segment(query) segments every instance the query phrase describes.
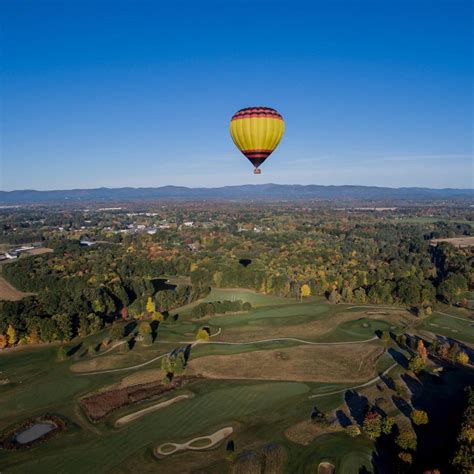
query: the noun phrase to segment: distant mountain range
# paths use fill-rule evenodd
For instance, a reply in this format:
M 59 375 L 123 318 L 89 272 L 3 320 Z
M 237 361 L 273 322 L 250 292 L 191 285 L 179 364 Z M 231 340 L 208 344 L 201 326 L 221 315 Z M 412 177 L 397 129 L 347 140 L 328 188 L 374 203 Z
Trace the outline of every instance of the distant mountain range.
M 4 205 L 23 204 L 71 202 L 88 202 L 97 201 L 114 202 L 140 200 L 172 200 L 176 199 L 187 200 L 271 200 L 275 201 L 306 200 L 332 200 L 387 201 L 391 200 L 402 201 L 457 200 L 474 201 L 474 189 L 437 189 L 409 187 L 405 188 L 393 188 L 369 186 L 357 186 L 345 185 L 339 186 L 262 184 L 258 185 L 229 186 L 214 188 L 192 188 L 176 186 L 167 186 L 152 188 L 105 188 L 41 191 L 30 190 L 0 191 L 0 204 Z

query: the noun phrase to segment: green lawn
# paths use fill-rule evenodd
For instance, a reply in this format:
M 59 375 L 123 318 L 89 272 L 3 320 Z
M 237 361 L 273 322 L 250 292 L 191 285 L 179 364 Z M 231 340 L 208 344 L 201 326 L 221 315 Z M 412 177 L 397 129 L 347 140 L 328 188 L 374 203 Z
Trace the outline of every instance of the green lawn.
M 395 332 L 399 327 L 381 319 L 360 318 L 356 320 L 343 322 L 336 327 L 330 332 L 324 335 L 324 340 L 329 342 L 334 341 L 344 341 L 365 340 L 373 337 L 376 333 L 376 331 L 390 331 Z
M 433 315 L 423 321 L 419 328 L 454 339 L 467 343 L 474 344 L 474 321 L 469 321 L 462 319 L 457 319 L 464 317 L 462 316 L 453 315 L 454 317 L 443 315 L 435 312 Z
M 241 300 L 244 302 L 250 302 L 254 307 L 264 306 L 268 306 L 286 304 L 292 304 L 296 300 L 277 296 L 258 293 L 251 290 L 241 289 L 229 289 L 213 288 L 209 294 L 204 300 L 205 301 Z
M 98 427 L 100 433 L 77 431 L 67 436 L 59 436 L 36 448 L 34 459 L 25 451 L 2 454 L 2 466 L 10 472 L 77 472 L 100 473 L 110 471 L 138 449 L 151 448 L 161 443 L 185 441 L 192 437 L 205 434 L 234 422 L 243 423 L 251 423 L 255 420 L 264 418 L 267 411 L 276 410 L 291 399 L 308 393 L 310 387 L 301 383 L 280 382 L 272 383 L 243 383 L 202 381 L 192 387 L 197 397 L 148 415 L 138 422 L 117 430 L 112 430 L 103 425 Z
M 335 467 L 336 474 L 359 474 L 361 468 L 365 467 L 369 472 L 373 472 L 371 459 L 373 447 L 373 443 L 365 437 L 351 438 L 346 433 L 334 433 L 321 436 L 312 442 L 309 449 L 294 445 L 290 451 L 290 457 L 286 472 L 311 473 L 317 473 L 317 468 L 320 462 L 331 462 Z
M 93 473 L 118 471 L 138 459 L 144 463 L 144 472 L 165 472 L 170 462 L 179 462 L 180 456 L 194 456 L 198 463 L 200 453 L 172 455 L 165 463 L 152 457 L 152 449 L 162 443 L 187 441 L 193 437 L 206 435 L 231 424 L 236 430 L 232 436 L 239 451 L 274 441 L 285 447 L 289 459 L 284 472 L 315 472 L 319 462 L 328 461 L 335 464 L 337 473 L 358 473 L 363 466 L 371 472 L 372 442 L 363 436 L 352 440 L 344 432 L 321 436 L 305 447 L 289 442 L 283 434 L 286 428 L 310 416 L 313 405 L 326 412 L 335 409 L 344 402 L 344 393 L 309 399 L 309 395 L 329 393 L 349 388 L 342 379 L 339 383 L 317 383 L 199 380 L 191 383 L 184 389 L 173 392 L 172 396 L 193 392 L 194 397 L 150 414 L 118 429 L 113 428 L 113 421 L 124 414 L 144 408 L 148 402 L 120 410 L 94 426 L 85 418 L 77 402 L 81 396 L 120 381 L 126 375 L 140 373 L 141 369 L 89 376 L 78 376 L 69 369 L 74 363 L 95 359 L 107 361 L 109 355 L 120 354 L 119 347 L 106 355 L 92 357 L 85 352 L 89 345 L 98 343 L 108 335 L 108 329 L 85 339 L 76 354 L 63 362 L 56 361 L 58 346 L 45 346 L 0 353 L 0 378 L 9 378 L 12 383 L 0 386 L 0 429 L 5 428 L 31 416 L 52 412 L 66 417 L 69 422 L 69 430 L 30 450 L 10 452 L 0 450 L 0 461 L 4 472 L 67 473 L 84 472 Z M 314 299 L 302 302 L 240 290 L 216 289 L 206 299 L 210 301 L 236 298 L 251 302 L 256 307 L 248 313 L 228 314 L 201 321 L 190 321 L 185 310 L 176 322 L 169 320 L 159 326 L 157 341 L 147 348 L 139 344 L 130 352 L 113 358 L 114 367 L 126 367 L 149 360 L 178 346 L 181 341 L 192 341 L 198 328 L 205 324 L 211 325 L 213 334 L 220 328 L 225 332 L 237 328 L 271 327 L 301 324 L 316 320 L 327 321 L 330 331 L 319 338 L 320 342 L 352 341 L 370 339 L 376 331 L 399 331 L 381 315 L 377 319 L 359 318 L 331 326 L 331 316 L 347 311 L 347 306 L 325 304 Z M 420 328 L 474 344 L 474 327 L 471 322 L 436 314 L 420 322 Z M 243 345 L 223 345 L 203 344 L 192 348 L 191 357 L 196 358 L 212 354 L 230 354 L 295 346 L 297 341 L 274 342 Z M 377 371 L 382 371 L 394 362 L 387 354 L 377 361 Z M 158 369 L 162 363 L 158 361 L 145 366 L 143 370 Z M 223 474 L 229 465 L 224 462 L 219 465 Z M 464 312 L 453 309 L 451 314 L 463 316 Z M 70 349 L 80 344 L 75 341 L 66 346 Z M 268 338 L 263 329 L 262 339 Z M 441 309 L 450 314 L 450 308 Z
M 309 303 L 304 303 L 292 304 L 277 307 L 263 308 L 259 308 L 246 313 L 231 314 L 212 317 L 207 323 L 211 325 L 224 328 L 230 326 L 240 326 L 256 324 L 282 325 L 303 323 L 319 316 L 328 311 L 328 305 Z

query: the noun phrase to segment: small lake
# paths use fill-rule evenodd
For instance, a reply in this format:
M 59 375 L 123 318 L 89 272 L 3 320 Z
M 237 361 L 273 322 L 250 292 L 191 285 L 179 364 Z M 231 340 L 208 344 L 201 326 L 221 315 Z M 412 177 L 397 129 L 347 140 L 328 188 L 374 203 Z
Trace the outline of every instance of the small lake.
M 42 422 L 40 423 L 36 423 L 28 428 L 15 435 L 15 441 L 20 444 L 26 444 L 36 440 L 40 438 L 48 433 L 53 430 L 57 428 L 55 424 L 46 422 Z

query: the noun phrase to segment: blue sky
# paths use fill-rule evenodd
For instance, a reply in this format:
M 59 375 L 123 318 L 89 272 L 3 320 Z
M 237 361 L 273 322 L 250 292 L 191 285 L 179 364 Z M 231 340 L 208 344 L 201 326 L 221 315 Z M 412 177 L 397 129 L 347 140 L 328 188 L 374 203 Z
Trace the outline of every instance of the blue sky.
M 61 189 L 97 187 L 184 185 L 193 187 L 258 183 L 347 184 L 473 188 L 472 121 L 472 5 L 470 0 L 332 0 L 306 2 L 290 1 L 161 1 L 79 0 L 48 1 L 2 0 L 2 49 L 1 63 L 2 128 L 0 189 Z M 286 133 L 276 152 L 264 163 L 261 176 L 253 176 L 251 165 L 234 146 L 227 129 L 230 116 L 241 107 L 263 104 L 278 109 L 286 120 Z

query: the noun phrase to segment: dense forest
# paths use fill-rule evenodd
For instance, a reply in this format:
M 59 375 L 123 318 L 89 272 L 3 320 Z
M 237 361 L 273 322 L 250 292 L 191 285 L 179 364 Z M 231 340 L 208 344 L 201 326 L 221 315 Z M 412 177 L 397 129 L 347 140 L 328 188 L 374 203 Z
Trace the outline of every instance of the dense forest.
M 67 341 L 76 336 L 83 336 L 96 332 L 116 319 L 131 317 L 139 318 L 156 311 L 164 312 L 189 303 L 207 294 L 208 288 L 195 288 L 190 285 L 168 285 L 156 277 L 165 273 L 176 274 L 176 266 L 163 262 L 154 262 L 144 258 L 135 258 L 114 245 L 106 245 L 92 249 L 83 249 L 77 241 L 66 241 L 55 245 L 54 253 L 33 258 L 25 257 L 3 267 L 3 274 L 15 287 L 37 294 L 15 302 L 7 301 L 0 302 L 0 335 L 4 334 L 3 344 L 61 340 Z M 150 297 L 153 303 L 152 310 L 146 305 Z
M 89 212 L 52 211 L 43 216 L 32 210 L 16 217 L 9 212 L 4 219 L 3 234 L 6 240 L 21 223 L 25 235 L 39 236 L 43 244 L 53 249 L 52 253 L 24 257 L 2 266 L 2 274 L 15 288 L 36 294 L 16 302 L 0 301 L 0 334 L 4 345 L 21 342 L 65 340 L 95 332 L 118 318 L 146 316 L 149 297 L 157 311 L 165 312 L 196 300 L 208 292 L 210 287 L 242 287 L 264 293 L 299 299 L 310 296 L 325 297 L 331 303 L 357 303 L 396 304 L 408 307 L 420 317 L 431 313 L 433 305 L 439 301 L 449 304 L 468 304 L 463 295 L 474 287 L 474 247 L 458 248 L 448 243 L 429 245 L 432 238 L 472 234 L 470 223 L 451 223 L 437 220 L 426 223 L 413 222 L 401 212 L 389 216 L 385 214 L 342 212 L 327 209 L 260 206 L 247 208 L 227 205 L 222 208 L 191 206 L 185 210 L 179 207 L 163 208 L 156 212 Z M 175 286 L 164 283 L 171 276 L 187 277 L 187 283 Z M 84 247 L 79 243 L 82 238 L 97 240 L 97 245 Z M 201 317 L 214 309 L 200 307 Z

